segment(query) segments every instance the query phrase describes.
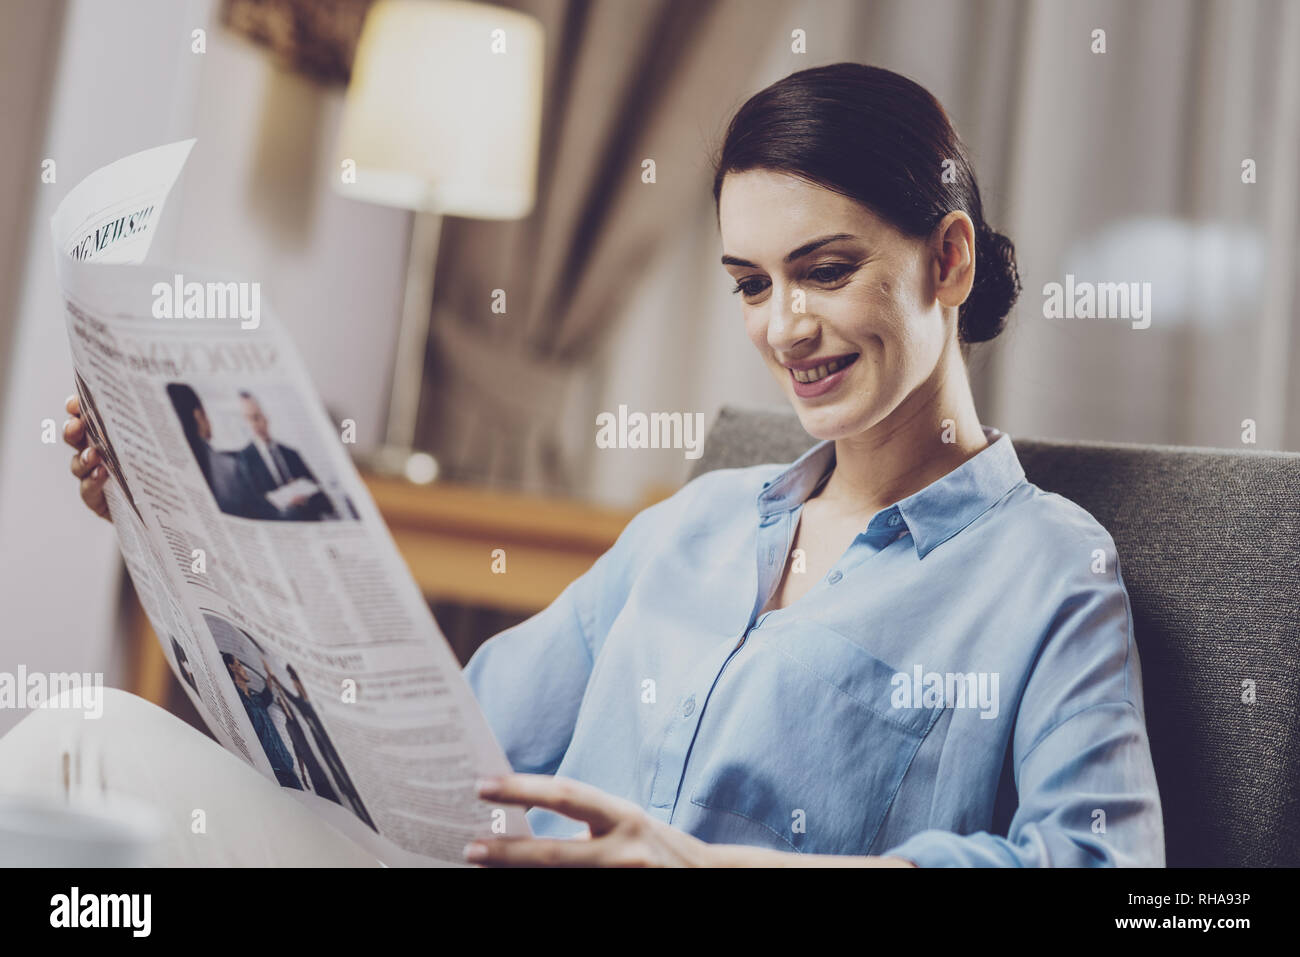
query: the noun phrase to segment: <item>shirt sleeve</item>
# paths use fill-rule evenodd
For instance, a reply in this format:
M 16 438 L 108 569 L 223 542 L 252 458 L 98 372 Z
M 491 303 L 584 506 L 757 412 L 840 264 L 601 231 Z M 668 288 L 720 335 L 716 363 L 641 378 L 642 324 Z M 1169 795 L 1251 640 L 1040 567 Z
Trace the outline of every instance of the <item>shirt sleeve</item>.
M 1005 837 L 984 831 L 962 835 L 938 829 L 923 830 L 883 853 L 923 866 L 1166 866 L 1162 812 L 1144 716 L 1140 667 L 1133 638 L 1131 608 L 1116 562 L 1113 577 L 1064 601 L 1024 690 L 1013 738 L 1013 755 L 1018 804 Z
M 487 640 L 472 656 L 463 672 L 512 768 L 519 773 L 554 774 L 570 742 L 588 680 L 607 633 L 624 604 L 639 565 L 649 530 L 664 501 L 639 512 L 622 531 L 615 544 L 541 612 Z

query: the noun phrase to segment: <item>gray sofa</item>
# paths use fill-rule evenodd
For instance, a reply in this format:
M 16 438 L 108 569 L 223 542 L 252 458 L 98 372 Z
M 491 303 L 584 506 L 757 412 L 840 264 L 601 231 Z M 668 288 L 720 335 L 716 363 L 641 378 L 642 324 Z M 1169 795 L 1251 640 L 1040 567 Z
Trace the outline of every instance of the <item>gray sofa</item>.
M 1300 454 L 1033 440 L 1012 438 L 1030 482 L 1077 502 L 1109 530 L 1116 543 L 1131 600 L 1142 666 L 1147 721 L 1162 801 L 1169 866 L 1300 866 Z M 791 461 L 814 443 L 794 414 L 724 408 L 711 428 L 693 475 L 719 468 Z M 1243 703 L 1243 682 L 1254 681 L 1255 702 Z

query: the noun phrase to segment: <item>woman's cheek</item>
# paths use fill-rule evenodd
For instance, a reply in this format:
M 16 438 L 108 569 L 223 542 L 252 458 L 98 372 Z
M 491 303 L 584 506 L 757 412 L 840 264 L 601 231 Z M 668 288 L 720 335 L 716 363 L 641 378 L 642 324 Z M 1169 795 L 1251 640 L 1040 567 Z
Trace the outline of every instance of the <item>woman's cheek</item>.
M 882 289 L 877 281 L 859 286 L 840 302 L 848 321 L 842 327 L 845 337 L 862 348 L 864 352 L 882 353 L 886 356 L 896 355 L 908 335 L 907 324 L 898 302 L 887 289 Z
M 758 310 L 744 306 L 744 320 L 746 333 L 752 344 L 763 355 L 766 351 L 766 328 Z

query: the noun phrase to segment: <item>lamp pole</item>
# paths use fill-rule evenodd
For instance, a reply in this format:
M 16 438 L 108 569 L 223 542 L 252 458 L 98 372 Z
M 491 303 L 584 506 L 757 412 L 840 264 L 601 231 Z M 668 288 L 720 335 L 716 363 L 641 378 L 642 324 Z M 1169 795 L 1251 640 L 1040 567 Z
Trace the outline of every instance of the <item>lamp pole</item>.
M 430 458 L 416 449 L 416 432 L 430 325 L 435 274 L 442 222 L 441 214 L 418 210 L 413 215 L 400 324 L 396 344 L 384 445 L 370 462 L 372 469 L 387 474 L 403 474 L 415 480 L 430 480 L 434 476 L 428 473 Z

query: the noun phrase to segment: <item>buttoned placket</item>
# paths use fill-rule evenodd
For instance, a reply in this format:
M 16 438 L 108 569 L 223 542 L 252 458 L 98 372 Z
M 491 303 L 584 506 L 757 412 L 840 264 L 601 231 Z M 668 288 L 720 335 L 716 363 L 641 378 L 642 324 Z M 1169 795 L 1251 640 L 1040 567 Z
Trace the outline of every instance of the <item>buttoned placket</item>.
M 723 656 L 704 663 L 697 669 L 678 703 L 661 749 L 650 796 L 649 813 L 667 823 L 671 823 L 699 722 L 715 687 L 733 658 L 742 651 L 750 634 L 781 608 L 758 614 L 778 583 L 788 562 L 794 534 L 804 502 L 782 510 L 769 512 L 760 519 L 756 535 L 757 591 L 745 630 Z M 881 535 L 881 522 L 876 520 L 857 536 L 833 569 L 810 589 L 804 599 L 843 580 L 844 572 L 839 566 L 856 553 L 855 547 L 866 535 L 883 539 L 872 554 L 876 554 L 908 533 L 905 526 L 895 535 L 893 529 L 902 523 L 895 507 L 882 522 L 890 533 L 887 538 Z M 702 695 L 695 689 L 708 687 Z
M 696 669 L 677 703 L 661 749 L 652 785 L 648 811 L 654 816 L 670 824 L 675 809 L 690 750 L 704 707 L 730 661 L 743 646 L 750 632 L 762 622 L 754 620 L 780 576 L 785 564 L 777 564 L 779 547 L 784 541 L 784 550 L 779 553 L 787 558 L 792 542 L 796 509 L 788 509 L 766 513 L 760 520 L 756 534 L 757 591 L 744 632 L 721 656 L 705 661 Z

